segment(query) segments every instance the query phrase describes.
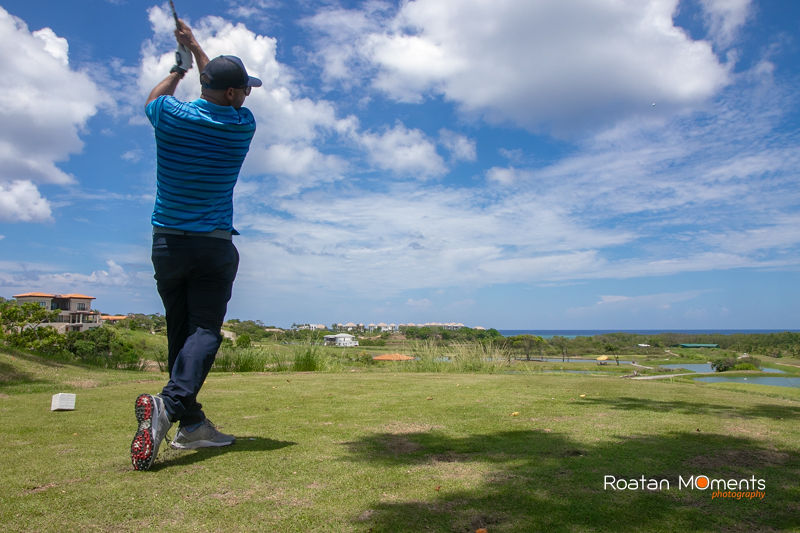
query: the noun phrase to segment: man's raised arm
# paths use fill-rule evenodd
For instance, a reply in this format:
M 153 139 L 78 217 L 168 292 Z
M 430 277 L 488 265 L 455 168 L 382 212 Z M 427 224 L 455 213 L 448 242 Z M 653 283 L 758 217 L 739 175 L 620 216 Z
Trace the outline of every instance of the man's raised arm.
M 198 70 L 201 74 L 210 60 L 194 36 L 190 27 L 182 20 L 178 20 L 175 35 L 178 44 L 189 50 L 194 57 Z M 173 95 L 180 81 L 184 76 L 187 70 L 176 64 L 172 69 L 169 75 L 155 86 L 149 95 L 145 105 L 148 104 L 160 96 L 167 95 Z M 188 68 L 191 68 L 191 57 L 184 61 L 188 64 Z

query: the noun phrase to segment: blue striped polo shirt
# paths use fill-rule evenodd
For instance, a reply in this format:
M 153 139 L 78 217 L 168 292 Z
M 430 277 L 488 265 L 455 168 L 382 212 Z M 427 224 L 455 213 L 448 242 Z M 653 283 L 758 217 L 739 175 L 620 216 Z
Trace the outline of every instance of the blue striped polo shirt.
M 155 130 L 157 150 L 157 193 L 151 221 L 153 226 L 196 232 L 208 232 L 219 229 L 239 234 L 233 227 L 233 190 L 256 128 L 254 116 L 247 108 L 236 109 L 230 106 L 220 106 L 201 99 L 184 103 L 171 96 L 161 96 L 146 105 L 146 113 Z

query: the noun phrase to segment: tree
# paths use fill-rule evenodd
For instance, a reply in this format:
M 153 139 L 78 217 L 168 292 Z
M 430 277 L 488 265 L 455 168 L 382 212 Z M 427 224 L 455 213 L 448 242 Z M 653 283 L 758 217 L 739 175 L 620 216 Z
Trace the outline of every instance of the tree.
M 543 358 L 543 349 L 545 342 L 541 336 L 536 336 L 528 334 L 524 334 L 522 335 L 517 335 L 511 339 L 511 344 L 512 348 L 521 351 L 525 354 L 527 362 L 531 360 L 531 354 L 534 349 L 538 349 L 540 358 Z
M 20 304 L 14 301 L 7 300 L 0 303 L 0 328 L 5 335 L 6 341 L 14 345 L 24 344 L 29 339 L 34 340 L 48 333 L 37 331 L 43 323 L 54 322 L 59 314 L 58 310 L 48 310 L 36 303 L 30 302 Z
M 607 343 L 604 348 L 606 353 L 610 353 L 614 355 L 613 356 L 616 362 L 617 366 L 619 366 L 619 357 L 618 350 L 617 346 L 613 345 L 614 344 Z
M 568 339 L 562 336 L 555 336 L 550 340 L 551 344 L 559 349 L 561 353 L 562 357 L 562 362 L 566 361 L 567 357 L 568 347 Z

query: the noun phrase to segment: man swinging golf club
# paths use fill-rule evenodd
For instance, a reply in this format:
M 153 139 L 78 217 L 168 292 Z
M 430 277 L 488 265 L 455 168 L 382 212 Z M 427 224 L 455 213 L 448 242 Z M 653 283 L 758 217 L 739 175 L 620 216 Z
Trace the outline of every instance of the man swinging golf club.
M 167 77 L 155 86 L 147 100 L 145 111 L 155 130 L 157 153 L 157 193 L 151 221 L 153 228 L 152 258 L 158 290 L 165 308 L 167 325 L 169 381 L 159 395 L 141 394 L 134 403 L 138 426 L 131 445 L 131 460 L 135 470 L 147 470 L 152 466 L 165 435 L 175 421 L 181 425 L 170 445 L 175 448 L 188 449 L 234 444 L 235 437 L 219 432 L 203 413 L 197 396 L 210 370 L 221 342 L 220 331 L 238 267 L 239 256 L 231 237 L 238 234 L 232 224 L 232 200 L 233 190 L 256 128 L 254 116 L 243 104 L 251 89 L 262 85 L 261 80 L 249 76 L 241 60 L 234 56 L 220 56 L 210 61 L 187 24 L 176 17 L 176 37 L 179 44 L 175 64 Z M 192 55 L 200 73 L 201 99 L 182 103 L 173 96 L 178 84 L 192 66 Z

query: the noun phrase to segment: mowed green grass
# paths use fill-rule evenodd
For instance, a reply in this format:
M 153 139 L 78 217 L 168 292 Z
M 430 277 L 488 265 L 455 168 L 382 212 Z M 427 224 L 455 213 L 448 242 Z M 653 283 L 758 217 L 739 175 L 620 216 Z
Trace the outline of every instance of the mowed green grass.
M 128 449 L 136 427 L 132 402 L 139 393 L 160 391 L 165 374 L 92 370 L 66 365 L 45 364 L 34 358 L 0 354 L 0 523 L 4 531 L 474 531 L 482 527 L 490 531 L 800 531 L 800 397 L 797 390 L 754 386 L 737 387 L 566 374 L 429 374 L 390 372 L 243 374 L 212 373 L 199 397 L 209 417 L 239 440 L 233 447 L 179 452 L 164 445 L 151 472 L 132 471 Z M 765 480 L 764 499 L 713 499 L 710 491 L 678 489 L 679 476 Z M 668 479 L 672 488 L 661 491 L 604 491 L 604 477 Z M 76 411 L 50 412 L 50 398 L 55 391 L 77 393 Z

